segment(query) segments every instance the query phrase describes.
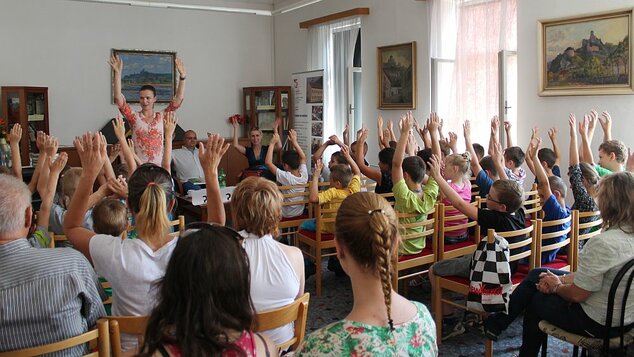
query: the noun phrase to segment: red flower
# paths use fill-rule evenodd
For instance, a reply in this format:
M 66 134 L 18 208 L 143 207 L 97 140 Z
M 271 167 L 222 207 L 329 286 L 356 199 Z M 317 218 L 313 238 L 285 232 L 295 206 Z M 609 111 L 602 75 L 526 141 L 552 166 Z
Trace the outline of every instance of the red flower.
M 246 120 L 247 119 L 243 116 L 239 114 L 234 114 L 228 118 L 229 123 L 233 123 L 236 122 L 241 125 L 245 124 Z

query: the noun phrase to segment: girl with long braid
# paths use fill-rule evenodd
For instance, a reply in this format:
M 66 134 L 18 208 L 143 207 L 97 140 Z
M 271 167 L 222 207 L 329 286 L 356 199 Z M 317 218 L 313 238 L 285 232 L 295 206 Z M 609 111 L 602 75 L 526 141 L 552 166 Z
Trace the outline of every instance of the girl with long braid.
M 394 271 L 393 262 L 396 257 L 399 240 L 396 215 L 390 204 L 383 197 L 371 192 L 360 192 L 351 195 L 342 202 L 337 214 L 335 226 L 335 242 L 341 266 L 351 279 L 354 301 L 352 310 L 345 319 L 329 325 L 307 336 L 295 355 L 302 356 L 374 355 L 379 356 L 436 356 L 438 352 L 435 337 L 435 325 L 427 308 L 421 303 L 409 301 L 392 289 L 392 278 Z

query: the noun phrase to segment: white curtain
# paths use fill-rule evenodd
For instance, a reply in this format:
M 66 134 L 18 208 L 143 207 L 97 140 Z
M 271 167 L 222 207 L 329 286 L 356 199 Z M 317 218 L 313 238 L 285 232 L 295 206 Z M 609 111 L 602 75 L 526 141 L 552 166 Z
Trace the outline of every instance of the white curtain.
M 488 128 L 492 116 L 498 114 L 498 52 L 502 50 L 516 51 L 517 45 L 517 15 L 516 0 L 432 0 L 432 11 L 430 49 L 432 57 L 437 58 L 453 59 L 454 63 L 448 110 L 448 113 L 439 113 L 445 120 L 447 129 L 460 133 L 462 120 L 469 119 L 472 123 L 472 128 Z M 488 129 L 472 130 L 472 140 L 487 147 L 489 134 Z
M 308 57 L 307 70 L 324 70 L 324 108 L 323 115 L 324 125 L 323 132 L 325 138 L 335 134 L 341 137 L 348 116 L 348 69 L 352 67 L 354 50 L 360 26 L 360 16 L 310 27 L 308 33 Z M 353 133 L 351 133 L 351 140 L 354 140 Z

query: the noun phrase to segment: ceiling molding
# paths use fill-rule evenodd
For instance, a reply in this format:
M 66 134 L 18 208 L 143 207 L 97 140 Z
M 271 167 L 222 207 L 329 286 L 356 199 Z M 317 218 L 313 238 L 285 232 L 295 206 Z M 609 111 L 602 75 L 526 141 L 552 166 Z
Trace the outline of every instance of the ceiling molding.
M 180 3 L 175 3 L 155 1 L 122 0 L 121 0 L 66 0 L 71 1 L 89 3 L 97 3 L 115 5 L 133 6 L 155 8 L 170 9 L 193 10 L 202 11 L 221 12 L 232 13 L 251 14 L 263 16 L 272 16 L 273 12 L 272 9 L 266 9 L 230 6 L 222 6 L 204 5 Z M 265 4 L 268 8 L 272 8 L 272 4 Z

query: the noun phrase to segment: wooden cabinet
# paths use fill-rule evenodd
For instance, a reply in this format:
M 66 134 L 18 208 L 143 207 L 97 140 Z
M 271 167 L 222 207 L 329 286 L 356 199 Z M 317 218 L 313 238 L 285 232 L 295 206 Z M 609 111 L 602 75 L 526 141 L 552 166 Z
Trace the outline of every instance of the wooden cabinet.
M 293 112 L 290 86 L 271 86 L 267 87 L 249 87 L 243 88 L 243 101 L 244 115 L 246 119 L 245 127 L 245 132 L 248 136 L 248 129 L 258 126 L 263 133 L 262 143 L 267 146 L 273 133 L 273 126 L 276 118 L 282 118 L 282 124 L 280 130 L 282 145 L 286 145 L 288 129 L 293 127 Z
M 37 153 L 37 148 L 35 141 L 37 131 L 42 131 L 49 135 L 48 91 L 48 87 L 8 86 L 1 87 L 2 112 L 11 128 L 15 123 L 19 123 L 22 127 L 22 138 L 20 144 L 21 157 L 23 166 L 30 166 L 30 153 Z

